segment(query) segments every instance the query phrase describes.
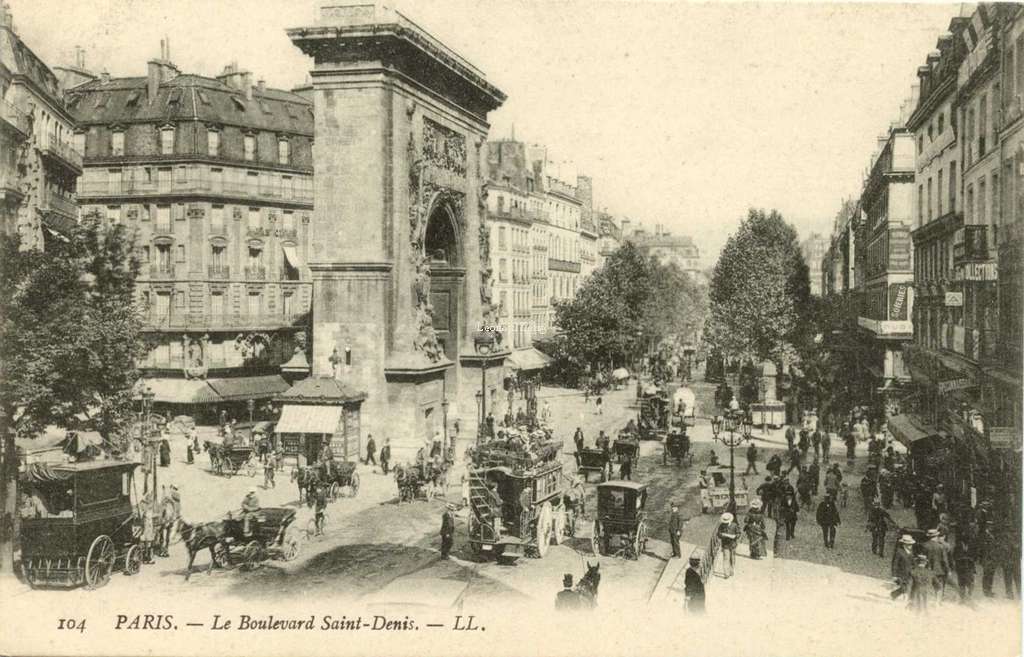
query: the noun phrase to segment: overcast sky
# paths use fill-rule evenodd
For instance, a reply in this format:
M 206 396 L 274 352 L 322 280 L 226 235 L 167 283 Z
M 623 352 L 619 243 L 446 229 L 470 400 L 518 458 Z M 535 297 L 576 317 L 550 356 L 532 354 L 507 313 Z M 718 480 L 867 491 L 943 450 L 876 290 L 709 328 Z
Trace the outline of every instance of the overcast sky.
M 393 5 L 480 67 L 510 98 L 492 117 L 492 138 L 508 137 L 514 124 L 517 139 L 546 144 L 553 161 L 569 160 L 562 173 L 571 179 L 577 170 L 593 176 L 596 204 L 652 225 L 657 222 L 694 238 L 710 263 L 750 206 L 779 209 L 804 235 L 815 229 L 827 233 L 842 197 L 857 194 L 878 134 L 895 118 L 926 56 L 961 6 L 940 4 L 690 4 L 670 2 L 498 2 L 490 0 L 395 0 Z M 312 63 L 289 42 L 283 29 L 312 23 L 316 0 L 10 0 L 18 32 L 50 65 L 71 61 L 75 44 L 86 48 L 87 67 L 109 70 L 112 75 L 145 75 L 145 61 L 159 53 L 159 39 L 168 36 L 173 60 L 182 71 L 213 75 L 233 60 L 272 86 L 289 88 L 303 81 Z

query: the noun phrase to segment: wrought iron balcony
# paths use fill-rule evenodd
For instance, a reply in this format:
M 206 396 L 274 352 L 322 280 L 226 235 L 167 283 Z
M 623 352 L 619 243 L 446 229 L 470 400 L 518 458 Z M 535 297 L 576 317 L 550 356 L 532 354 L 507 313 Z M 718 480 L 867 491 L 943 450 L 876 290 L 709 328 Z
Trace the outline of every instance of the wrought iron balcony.
M 266 280 L 266 268 L 263 266 L 245 266 L 245 278 L 248 280 Z
M 257 314 L 231 313 L 214 314 L 208 313 L 192 313 L 183 311 L 178 313 L 172 312 L 163 316 L 146 317 L 143 324 L 145 330 L 231 330 L 276 329 L 297 326 L 305 314 L 292 312 L 288 314 L 261 313 Z
M 82 174 L 83 156 L 72 145 L 66 142 L 58 140 L 57 136 L 50 134 L 45 134 L 40 143 L 40 149 L 44 155 L 49 156 L 77 174 Z
M 275 198 L 302 204 L 310 204 L 314 201 L 312 190 L 237 182 L 211 181 L 208 176 L 201 176 L 196 172 L 191 172 L 183 178 L 144 181 L 129 179 L 106 181 L 79 182 L 79 192 L 80 196 L 97 197 L 198 195 L 238 199 Z

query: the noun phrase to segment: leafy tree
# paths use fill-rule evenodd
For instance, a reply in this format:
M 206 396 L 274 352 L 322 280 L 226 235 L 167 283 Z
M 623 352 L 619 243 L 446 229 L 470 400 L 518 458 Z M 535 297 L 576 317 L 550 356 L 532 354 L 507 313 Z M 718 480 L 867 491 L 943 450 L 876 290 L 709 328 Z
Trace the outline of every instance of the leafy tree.
M 751 209 L 737 232 L 729 238 L 715 267 L 711 281 L 709 315 L 705 329 L 705 340 L 712 350 L 748 361 L 792 362 L 798 358 L 797 345 L 806 342 L 808 326 L 802 321 L 810 299 L 808 270 L 800 249 L 795 229 L 777 212 Z
M 96 215 L 86 217 L 74 227 L 68 240 L 55 242 L 47 251 L 22 250 L 18 237 L 5 237 L 0 243 L 0 395 L 0 403 L 6 423 L 19 435 L 33 436 L 49 425 L 72 426 L 79 416 L 88 416 L 97 430 L 108 439 L 118 434 L 130 417 L 132 388 L 139 376 L 135 364 L 142 355 L 139 335 L 141 320 L 134 303 L 135 283 L 139 268 L 131 237 L 123 225 L 106 226 Z

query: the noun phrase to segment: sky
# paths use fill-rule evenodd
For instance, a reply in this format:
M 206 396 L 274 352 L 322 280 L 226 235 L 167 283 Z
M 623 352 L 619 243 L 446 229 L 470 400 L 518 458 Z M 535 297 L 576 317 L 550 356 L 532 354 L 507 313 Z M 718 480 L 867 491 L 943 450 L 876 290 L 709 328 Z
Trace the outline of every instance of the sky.
M 578 172 L 593 177 L 595 205 L 651 226 L 657 223 L 695 240 L 709 266 L 750 207 L 776 208 L 805 236 L 815 230 L 827 235 L 842 198 L 858 195 L 879 134 L 884 133 L 916 81 L 916 71 L 962 5 L 941 4 L 682 3 L 664 0 L 597 2 L 593 1 L 387 0 L 392 5 L 475 64 L 509 97 L 491 117 L 491 138 L 511 137 L 544 145 L 570 183 Z M 290 88 L 304 81 L 313 64 L 289 40 L 283 30 L 314 23 L 317 0 L 9 0 L 19 35 L 51 66 L 72 61 L 76 44 L 86 48 L 86 67 L 116 76 L 145 75 L 145 62 L 159 53 L 159 39 L 168 37 L 173 61 L 184 72 L 214 75 L 232 60 L 272 87 Z

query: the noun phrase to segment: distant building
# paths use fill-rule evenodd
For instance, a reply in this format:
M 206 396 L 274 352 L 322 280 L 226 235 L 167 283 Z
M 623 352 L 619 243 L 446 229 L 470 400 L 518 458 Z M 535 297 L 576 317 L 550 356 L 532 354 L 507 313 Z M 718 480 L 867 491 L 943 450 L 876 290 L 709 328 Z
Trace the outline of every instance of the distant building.
M 815 232 L 801 243 L 801 249 L 805 262 L 809 268 L 810 289 L 811 295 L 822 296 L 822 261 L 829 244 L 827 240 L 820 234 Z
M 88 79 L 67 91 L 68 105 L 78 119 L 77 148 L 85 152 L 85 170 L 78 187 L 83 212 L 98 212 L 110 222 L 126 224 L 135 231 L 143 266 L 137 288 L 144 309 L 148 351 L 139 366 L 158 403 L 186 412 L 234 406 L 232 413 L 243 417 L 248 400 L 269 399 L 287 389 L 280 367 L 288 362 L 290 375 L 297 377 L 309 368 L 295 348 L 302 346 L 310 309 L 311 281 L 306 264 L 311 245 L 313 116 L 311 103 L 303 96 L 253 83 L 250 74 L 231 64 L 217 78 L 181 73 L 170 60 L 169 48 L 163 43 L 160 57 L 149 62 L 147 76 Z
M 77 220 L 78 213 L 75 195 L 76 182 L 82 171 L 82 153 L 71 144 L 75 121 L 62 100 L 60 81 L 57 76 L 21 39 L 14 30 L 12 16 L 8 6 L 0 3 L 0 224 L 6 234 L 20 233 L 23 248 L 43 249 L 49 240 L 62 237 Z
M 641 253 L 648 257 L 655 257 L 663 264 L 675 264 L 678 268 L 694 277 L 700 276 L 701 270 L 699 249 L 689 236 L 677 236 L 669 232 L 660 224 L 655 225 L 652 233 L 639 226 L 631 232 L 627 232 L 628 221 L 623 221 L 623 233 L 622 240 L 633 243 Z

